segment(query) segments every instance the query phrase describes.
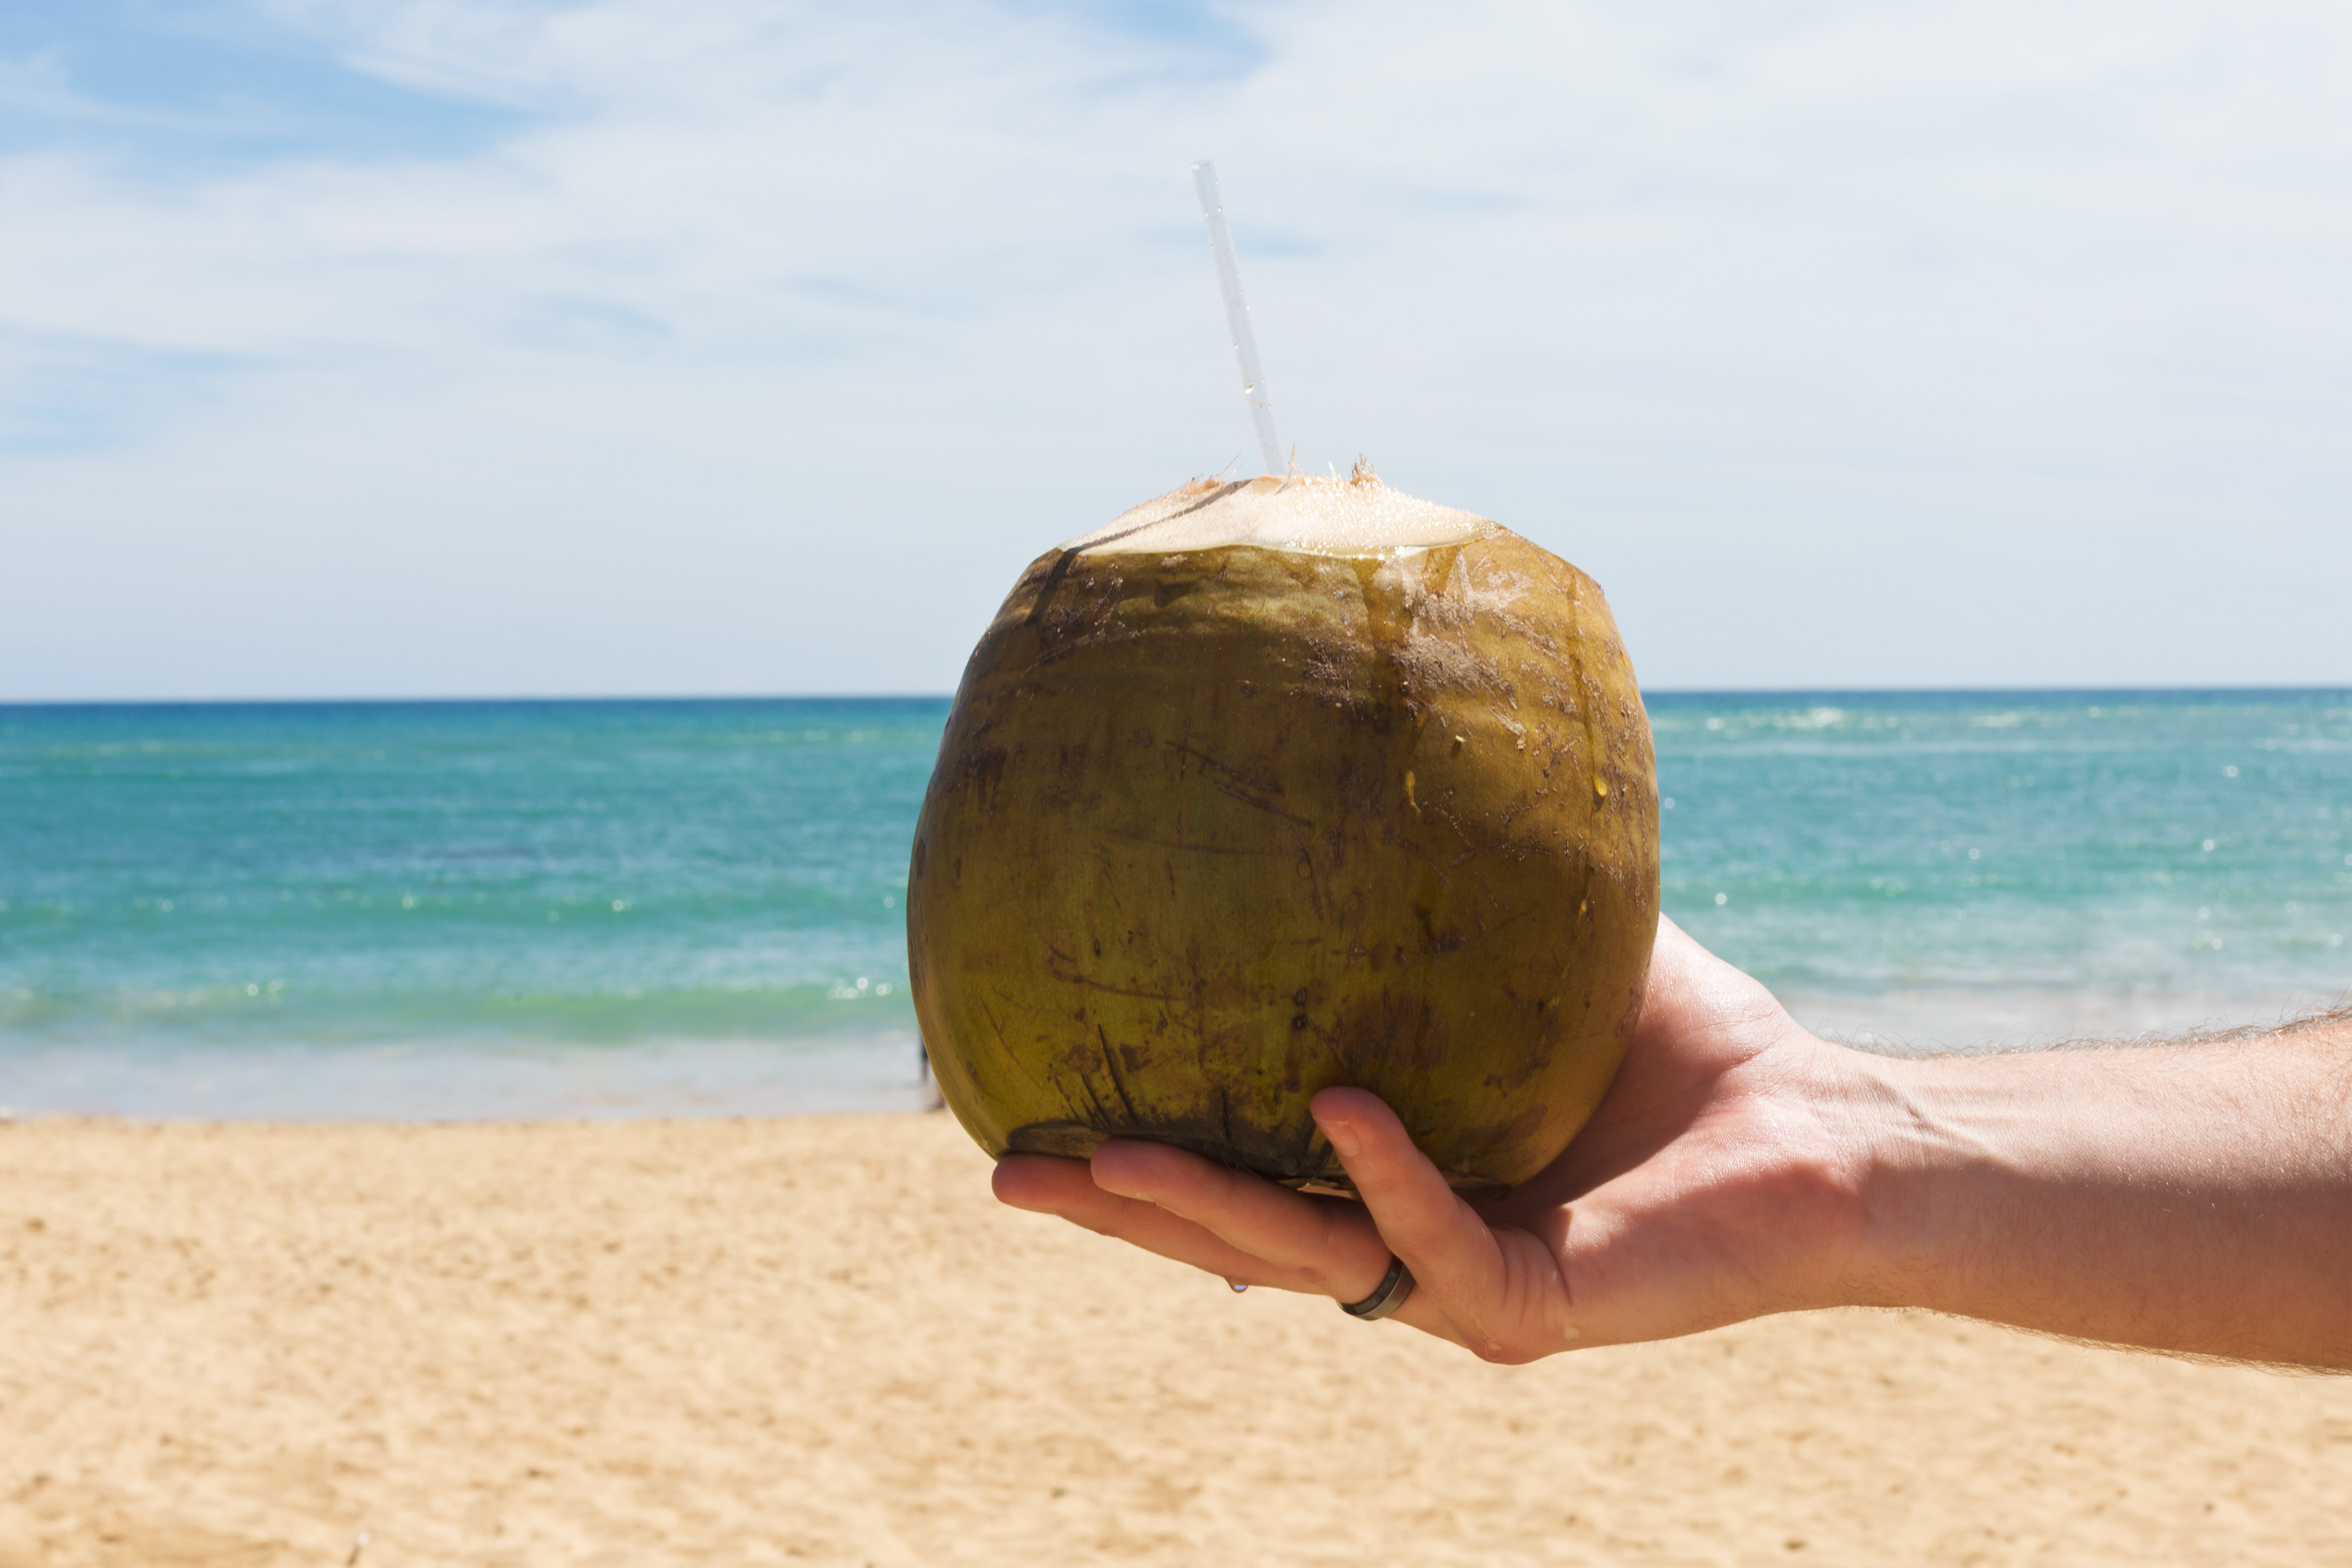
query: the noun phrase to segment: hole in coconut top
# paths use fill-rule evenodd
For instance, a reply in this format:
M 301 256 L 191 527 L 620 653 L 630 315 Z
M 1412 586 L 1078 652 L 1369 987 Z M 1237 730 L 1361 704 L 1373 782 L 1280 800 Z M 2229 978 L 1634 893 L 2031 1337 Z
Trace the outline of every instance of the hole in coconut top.
M 1469 542 L 1494 531 L 1497 524 L 1469 513 L 1406 496 L 1361 469 L 1348 479 L 1269 476 L 1227 483 L 1198 479 L 1130 510 L 1102 529 L 1066 542 L 1061 548 L 1093 553 L 1171 553 L 1240 544 L 1331 556 L 1387 556 L 1434 546 Z

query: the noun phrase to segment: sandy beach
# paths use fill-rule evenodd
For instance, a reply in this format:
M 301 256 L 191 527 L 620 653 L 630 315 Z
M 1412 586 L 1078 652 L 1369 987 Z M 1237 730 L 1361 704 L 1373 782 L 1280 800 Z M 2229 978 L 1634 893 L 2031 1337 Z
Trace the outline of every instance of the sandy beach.
M 0 1126 L 0 1563 L 15 1564 L 1193 1563 L 2316 1563 L 2352 1555 L 2352 1384 L 2088 1349 L 1926 1315 L 1840 1312 L 1773 1320 L 1695 1339 L 1496 1370 L 1399 1327 L 1356 1325 L 1319 1300 L 1249 1293 L 991 1203 L 984 1159 L 943 1116 L 656 1123 L 294 1127 L 30 1121 Z

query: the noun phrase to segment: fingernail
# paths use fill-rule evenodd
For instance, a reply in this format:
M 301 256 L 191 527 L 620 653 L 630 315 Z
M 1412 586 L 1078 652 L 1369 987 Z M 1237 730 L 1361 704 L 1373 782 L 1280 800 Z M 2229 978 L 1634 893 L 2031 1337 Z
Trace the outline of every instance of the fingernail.
M 1356 1131 L 1350 1123 L 1341 1121 L 1322 1123 L 1322 1130 L 1335 1149 L 1344 1157 L 1353 1157 L 1360 1152 L 1360 1142 Z

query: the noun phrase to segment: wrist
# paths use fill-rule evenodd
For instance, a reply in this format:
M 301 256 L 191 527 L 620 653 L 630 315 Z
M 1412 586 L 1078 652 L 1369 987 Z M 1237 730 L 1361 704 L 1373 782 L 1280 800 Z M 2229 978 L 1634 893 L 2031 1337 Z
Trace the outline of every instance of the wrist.
M 2053 1179 L 2070 1171 L 2078 1181 L 2090 1175 L 2083 1121 L 2095 1120 L 2084 1106 L 2061 1121 L 2035 1111 L 2066 1097 L 2065 1086 L 2019 1068 L 2049 1065 L 2004 1057 L 1901 1058 L 1869 1057 L 1858 1071 L 1866 1091 L 1857 1099 L 1853 1142 L 1861 1163 L 1857 1181 L 1862 1214 L 1851 1291 L 1853 1304 L 1930 1309 L 2012 1321 L 1997 1290 L 1988 1296 L 1984 1265 L 1987 1250 L 2021 1257 L 2028 1247 L 2015 1222 Z M 2037 1130 L 2021 1145 L 2011 1134 L 2021 1126 Z
M 1790 1025 L 1789 1036 L 1751 1065 L 1769 1070 L 1768 1137 L 1773 1146 L 1761 1159 L 1763 1180 L 1743 1191 L 1749 1212 L 1738 1216 L 1733 1228 L 1749 1240 L 1742 1268 L 1759 1289 L 1748 1313 L 1906 1304 L 1898 1280 L 1915 1255 L 1909 1200 L 1906 1108 L 1915 1098 L 1899 1070 L 1911 1065 L 1827 1043 Z
M 1832 1277 L 1824 1282 L 1822 1304 L 1885 1307 L 1925 1306 L 1935 1300 L 1939 1235 L 1947 1228 L 1935 1210 L 1935 1198 L 1947 1189 L 1957 1159 L 1981 1158 L 1989 1150 L 1981 1136 L 1963 1131 L 1933 1061 L 1890 1058 L 1822 1043 L 1822 1114 L 1834 1154 L 1836 1188 L 1845 1199 Z

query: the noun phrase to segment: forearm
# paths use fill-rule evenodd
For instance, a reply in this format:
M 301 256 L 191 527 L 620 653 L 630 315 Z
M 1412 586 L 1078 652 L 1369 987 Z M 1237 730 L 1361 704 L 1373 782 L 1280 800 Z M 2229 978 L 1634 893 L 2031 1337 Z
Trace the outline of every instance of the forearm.
M 2235 1042 L 1874 1063 L 1865 1069 L 1866 1214 L 1854 1294 L 1867 1301 L 1927 1307 L 2069 1336 L 2241 1359 L 2352 1369 L 2352 1023 Z

